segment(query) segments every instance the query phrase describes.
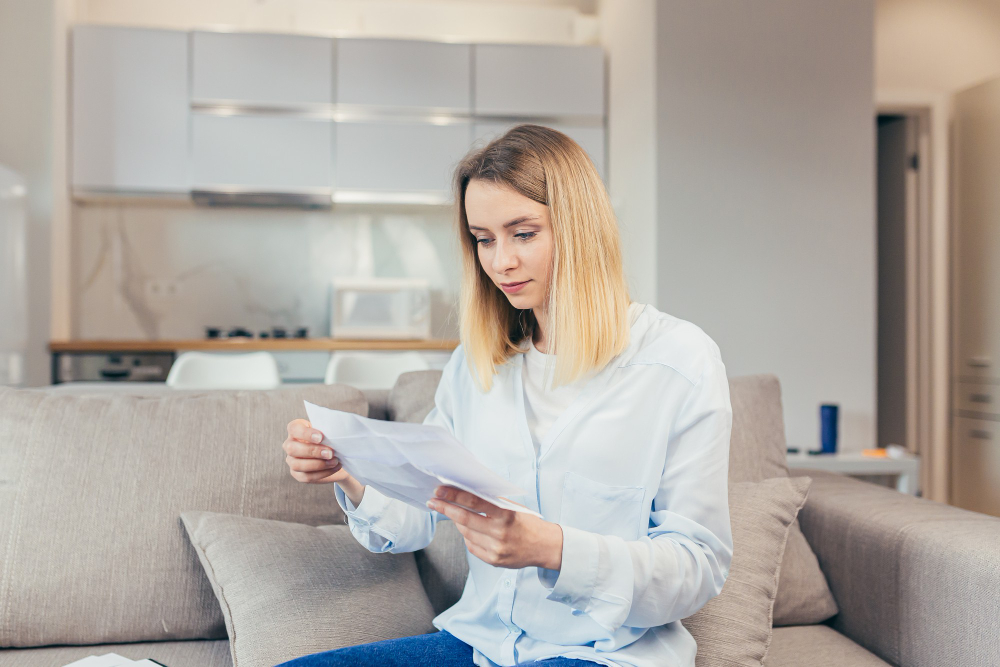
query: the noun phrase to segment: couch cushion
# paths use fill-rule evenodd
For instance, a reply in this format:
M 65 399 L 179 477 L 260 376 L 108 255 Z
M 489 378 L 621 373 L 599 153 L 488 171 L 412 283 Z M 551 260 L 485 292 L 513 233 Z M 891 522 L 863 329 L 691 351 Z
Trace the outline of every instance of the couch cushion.
M 305 416 L 303 400 L 365 415 L 368 408 L 360 391 L 343 385 L 312 385 L 263 391 L 186 391 L 148 397 L 101 393 L 74 395 L 27 389 L 0 389 L 0 624 L 1 647 L 226 637 L 224 621 L 208 581 L 177 517 L 185 510 L 217 511 L 317 525 L 344 521 L 330 485 L 300 484 L 289 475 L 281 447 L 289 420 Z
M 114 653 L 133 660 L 152 659 L 168 667 L 232 667 L 228 640 L 194 640 L 186 641 L 144 642 L 140 643 L 42 647 L 38 648 L 0 649 L 0 663 L 5 667 L 59 667 L 92 655 Z
M 234 664 L 243 667 L 269 667 L 295 658 L 351 645 L 432 632 L 434 612 L 422 586 L 412 553 L 371 553 L 359 544 L 345 525 L 311 527 L 306 525 L 209 512 L 186 512 L 180 515 L 216 594 L 226 622 Z
M 886 667 L 890 665 L 835 630 L 825 625 L 806 625 L 774 628 L 770 647 L 764 662 L 765 667 L 800 667 L 805 664 L 811 667 Z
M 758 482 L 740 482 L 730 485 L 729 495 L 733 536 L 733 555 L 729 574 L 720 594 L 710 600 L 695 614 L 682 621 L 697 643 L 696 667 L 729 666 L 760 666 L 771 641 L 773 603 L 777 592 L 779 572 L 789 528 L 806 499 L 810 478 L 779 477 Z
M 729 378 L 730 394 L 733 411 L 733 423 L 730 450 L 730 482 L 753 481 L 788 475 L 780 381 L 772 373 Z M 773 622 L 775 626 L 814 624 L 829 618 L 837 613 L 837 605 L 815 555 L 796 520 L 790 529 L 775 602 Z
M 760 374 L 730 378 L 729 382 L 733 421 L 730 455 L 730 483 L 788 476 L 780 384 L 776 375 Z M 796 519 L 790 529 L 774 609 L 774 625 L 817 624 L 837 613 L 837 606 L 816 557 L 805 538 Z M 421 423 L 434 405 L 434 394 L 442 373 L 439 369 L 401 373 L 389 396 L 387 410 L 389 420 Z M 431 545 L 432 552 L 439 561 L 443 558 L 440 546 Z M 428 591 L 436 605 L 445 601 L 435 599 L 436 592 Z M 441 591 L 450 595 L 451 587 L 444 587 Z M 422 577 L 431 570 L 421 569 Z M 418 564 L 426 565 L 418 556 Z

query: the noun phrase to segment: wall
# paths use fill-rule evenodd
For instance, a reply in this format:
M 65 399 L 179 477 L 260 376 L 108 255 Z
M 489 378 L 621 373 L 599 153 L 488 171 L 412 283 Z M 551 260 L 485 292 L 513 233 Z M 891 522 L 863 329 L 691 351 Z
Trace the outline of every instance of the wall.
M 879 90 L 909 90 L 952 93 L 1000 75 L 1000 3 L 995 0 L 877 0 L 875 19 L 876 43 L 876 82 Z
M 699 325 L 719 344 L 730 376 L 773 372 L 781 381 L 788 444 L 817 449 L 819 441 L 819 403 L 833 402 L 841 405 L 841 449 L 856 450 L 875 445 L 876 274 L 874 204 L 873 0 L 760 0 L 753 2 L 660 0 L 657 13 L 658 303 L 661 309 Z
M 0 162 L 20 173 L 26 179 L 28 190 L 28 328 L 29 345 L 25 361 L 26 386 L 44 383 L 48 375 L 49 304 L 50 300 L 49 257 L 50 225 L 52 210 L 52 90 L 54 15 L 55 3 L 51 0 L 0 0 Z

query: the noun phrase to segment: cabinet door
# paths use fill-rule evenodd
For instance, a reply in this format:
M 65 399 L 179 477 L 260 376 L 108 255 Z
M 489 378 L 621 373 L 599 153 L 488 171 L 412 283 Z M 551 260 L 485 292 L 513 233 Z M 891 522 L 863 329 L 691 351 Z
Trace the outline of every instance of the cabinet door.
M 72 33 L 71 128 L 71 177 L 73 188 L 80 190 L 161 192 L 184 192 L 190 188 L 188 145 L 189 112 L 188 91 L 188 36 L 183 32 L 153 29 L 81 25 L 74 28 Z
M 471 130 L 469 123 L 458 122 L 445 125 L 386 121 L 382 122 L 341 122 L 336 125 L 335 185 L 339 201 L 354 199 L 376 201 L 388 195 L 401 201 L 447 201 L 450 197 L 451 178 L 455 167 L 470 148 Z
M 328 120 L 283 116 L 219 115 L 199 113 L 193 115 L 192 136 L 194 189 L 252 188 L 269 192 L 299 192 L 330 189 L 332 181 L 332 122 Z
M 471 109 L 471 45 L 388 39 L 338 39 L 337 44 L 336 102 L 341 104 L 423 110 L 434 109 L 468 113 Z
M 474 106 L 476 114 L 523 116 L 604 116 L 605 110 L 603 50 L 596 46 L 530 45 L 475 45 Z
M 952 504 L 970 510 L 1000 516 L 1000 422 L 985 420 L 956 417 L 952 456 Z
M 544 126 L 552 128 L 565 134 L 578 143 L 589 155 L 602 179 L 606 181 L 605 156 L 605 135 L 603 126 L 575 126 L 560 124 L 545 123 Z M 518 123 L 476 123 L 474 129 L 475 145 L 482 146 L 490 140 L 499 136 Z
M 331 103 L 333 98 L 333 40 L 329 38 L 297 35 L 205 32 L 192 33 L 192 97 L 195 102 L 224 101 L 254 105 L 298 106 Z

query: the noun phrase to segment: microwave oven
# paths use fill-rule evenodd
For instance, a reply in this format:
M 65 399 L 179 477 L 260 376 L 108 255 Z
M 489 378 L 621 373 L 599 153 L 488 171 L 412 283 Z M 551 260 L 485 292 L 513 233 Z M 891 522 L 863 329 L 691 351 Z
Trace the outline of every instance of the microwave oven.
M 429 283 L 426 279 L 410 278 L 334 278 L 331 288 L 331 306 L 330 335 L 334 338 L 365 339 L 431 339 L 431 304 Z

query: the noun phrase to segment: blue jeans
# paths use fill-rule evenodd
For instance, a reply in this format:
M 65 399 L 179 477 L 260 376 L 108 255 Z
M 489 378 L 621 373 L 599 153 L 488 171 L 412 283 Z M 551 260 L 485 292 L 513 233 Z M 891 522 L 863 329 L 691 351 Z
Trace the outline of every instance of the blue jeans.
M 474 667 L 472 656 L 472 647 L 442 629 L 431 633 L 380 641 L 335 649 L 293 659 L 275 667 L 367 667 L 371 665 L 382 667 L 409 667 L 431 665 L 438 667 Z M 526 667 L 593 667 L 594 662 L 560 657 L 555 657 L 539 661 L 533 661 L 519 664 Z

